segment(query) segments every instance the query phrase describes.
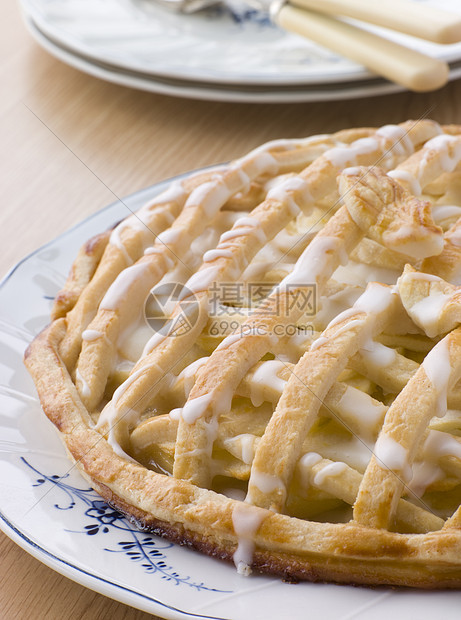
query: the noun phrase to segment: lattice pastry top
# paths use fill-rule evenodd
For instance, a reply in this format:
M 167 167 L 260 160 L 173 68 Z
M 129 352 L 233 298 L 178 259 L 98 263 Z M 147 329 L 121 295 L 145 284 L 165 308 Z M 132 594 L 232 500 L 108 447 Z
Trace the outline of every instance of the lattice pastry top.
M 230 164 L 172 182 L 170 188 L 113 228 L 88 241 L 77 256 L 66 285 L 55 300 L 51 323 L 29 347 L 25 360 L 36 384 L 45 413 L 57 426 L 72 458 L 102 496 L 142 527 L 235 563 L 239 572 L 267 571 L 293 579 L 432 587 L 460 587 L 461 577 L 461 128 L 423 120 L 394 126 L 348 130 L 331 135 L 268 143 Z

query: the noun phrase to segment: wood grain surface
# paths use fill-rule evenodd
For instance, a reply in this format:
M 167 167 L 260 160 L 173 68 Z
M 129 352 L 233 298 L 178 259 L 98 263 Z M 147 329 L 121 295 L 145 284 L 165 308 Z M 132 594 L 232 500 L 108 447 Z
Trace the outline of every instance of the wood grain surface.
M 0 272 L 2 276 L 20 259 L 86 217 L 117 199 L 168 177 L 213 163 L 227 161 L 270 139 L 295 137 L 334 131 L 345 127 L 393 123 L 426 115 L 443 123 L 461 123 L 461 80 L 431 94 L 406 93 L 338 102 L 295 104 L 241 104 L 205 102 L 155 95 L 109 84 L 70 68 L 46 53 L 32 39 L 24 27 L 19 9 L 15 0 L 3 0 L 0 4 L 0 143 L 2 202 L 0 213 Z M 145 620 L 153 616 L 118 603 L 82 587 L 41 564 L 0 532 L 0 619 Z

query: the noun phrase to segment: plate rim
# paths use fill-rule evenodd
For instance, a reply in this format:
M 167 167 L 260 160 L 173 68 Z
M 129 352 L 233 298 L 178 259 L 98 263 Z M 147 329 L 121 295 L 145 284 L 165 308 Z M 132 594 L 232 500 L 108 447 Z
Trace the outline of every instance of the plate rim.
M 90 49 L 72 36 L 67 36 L 51 23 L 41 14 L 40 8 L 35 4 L 41 0 L 20 0 L 20 5 L 23 11 L 29 15 L 40 27 L 47 37 L 53 37 L 61 44 L 69 48 L 72 52 L 87 56 L 92 59 L 98 59 L 110 64 L 110 54 L 98 55 L 94 52 L 84 51 Z M 206 80 L 217 85 L 252 85 L 255 79 L 262 85 L 274 87 L 287 85 L 300 86 L 306 86 L 322 80 L 320 73 L 318 79 L 308 78 L 304 80 L 298 76 L 286 77 L 280 75 L 264 79 L 259 79 L 255 76 L 245 76 L 224 78 L 219 73 L 207 70 L 197 73 L 193 81 L 202 81 Z M 375 76 L 361 65 L 357 65 L 356 69 L 336 73 L 324 78 L 323 83 L 351 81 L 359 81 Z M 151 74 L 157 77 L 170 78 L 178 80 L 185 80 L 190 79 L 190 72 L 168 69 L 162 70 L 162 67 L 157 65 L 155 71 Z M 128 70 L 133 72 L 133 67 L 121 57 L 118 67 Z M 167 15 L 172 13 L 166 9 Z M 298 36 L 289 33 L 288 36 Z
M 116 85 L 167 96 L 182 97 L 199 100 L 232 103 L 276 104 L 299 103 L 351 100 L 358 98 L 390 95 L 407 91 L 404 87 L 379 77 L 355 82 L 338 83 L 335 88 L 328 84 L 314 84 L 297 86 L 261 87 L 254 91 L 244 85 L 240 88 L 227 85 L 211 84 L 204 82 L 170 79 L 121 69 L 106 63 L 100 63 L 68 49 L 45 34 L 31 16 L 23 12 L 23 20 L 26 28 L 36 43 L 56 59 L 88 75 Z M 461 56 L 459 61 L 450 64 L 449 82 L 461 77 Z
M 182 82 L 122 71 L 116 67 L 96 63 L 61 46 L 42 32 L 31 16 L 24 15 L 24 22 L 29 32 L 38 44 L 57 59 L 82 72 L 114 84 L 163 95 L 189 98 L 208 101 L 217 101 L 235 103 L 303 103 L 351 99 L 367 96 L 375 96 L 393 94 L 404 91 L 403 87 L 379 78 L 373 80 L 371 85 L 364 82 L 358 82 L 356 86 L 345 83 L 340 89 L 323 88 L 320 84 L 316 90 L 308 86 L 298 89 L 263 89 L 258 92 L 235 88 L 221 88 L 215 85 L 201 84 L 194 82 Z M 461 76 L 461 59 L 460 62 L 451 79 Z
M 224 76 L 217 70 L 196 68 L 193 79 L 189 69 L 181 70 L 171 66 L 164 69 L 159 61 L 152 71 L 143 71 L 142 64 L 137 64 L 126 60 L 123 56 L 117 57 L 113 54 L 98 50 L 97 46 L 93 48 L 77 37 L 66 32 L 47 18 L 42 12 L 40 4 L 41 0 L 19 0 L 23 12 L 30 16 L 46 36 L 53 39 L 73 53 L 85 56 L 92 62 L 102 62 L 122 70 L 127 70 L 138 74 L 145 73 L 157 79 L 171 79 L 183 81 L 208 82 L 216 87 L 222 87 L 226 85 L 243 86 L 249 87 L 256 83 L 261 86 L 276 88 L 282 88 L 288 86 L 306 87 L 311 85 L 353 83 L 379 78 L 361 65 L 348 60 L 353 65 L 349 68 L 345 67 L 339 71 L 331 70 L 314 72 L 310 76 L 294 75 L 289 76 L 280 73 L 267 77 L 262 74 L 243 74 L 235 76 Z M 424 45 L 434 46 L 434 57 L 449 61 L 461 60 L 461 42 L 444 46 L 424 41 Z M 413 37 L 396 33 L 396 37 L 399 42 L 404 36 L 404 41 L 408 40 L 409 47 L 413 47 Z M 282 36 L 291 37 L 300 37 L 291 33 L 282 32 Z M 165 8 L 166 14 L 171 16 L 172 12 Z M 390 33 L 389 38 L 393 38 L 395 33 Z M 314 48 L 321 47 L 314 44 Z

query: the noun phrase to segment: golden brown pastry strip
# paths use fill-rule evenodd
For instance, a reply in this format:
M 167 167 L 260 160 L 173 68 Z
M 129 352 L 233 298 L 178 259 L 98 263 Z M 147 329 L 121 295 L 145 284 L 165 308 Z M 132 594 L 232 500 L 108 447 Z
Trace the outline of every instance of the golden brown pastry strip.
M 461 329 L 459 328 L 449 334 L 432 349 L 416 373 L 398 396 L 388 411 L 371 460 L 365 473 L 354 509 L 354 519 L 359 523 L 370 527 L 383 528 L 388 527 L 406 482 L 411 479 L 411 466 L 420 441 L 433 415 L 443 415 L 447 410 L 447 391 L 461 378 Z
M 393 317 L 400 304 L 398 297 L 390 288 L 373 283 L 369 287 L 343 319 L 339 316 L 326 330 L 296 365 L 279 401 L 258 448 L 253 463 L 249 486 L 247 501 L 278 512 L 283 510 L 286 497 L 286 490 L 291 480 L 295 465 L 300 456 L 304 439 L 315 419 L 321 405 L 334 382 L 345 367 L 350 356 L 357 351 L 366 339 L 375 337 Z M 283 451 L 274 451 L 273 446 L 276 435 L 284 447 Z

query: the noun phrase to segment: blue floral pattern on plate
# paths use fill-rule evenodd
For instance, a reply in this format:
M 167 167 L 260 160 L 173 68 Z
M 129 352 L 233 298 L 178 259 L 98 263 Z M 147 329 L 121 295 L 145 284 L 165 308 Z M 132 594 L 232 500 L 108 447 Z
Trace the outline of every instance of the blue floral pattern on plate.
M 64 481 L 69 477 L 68 472 L 62 476 L 44 474 L 30 464 L 25 458 L 19 458 L 25 465 L 39 476 L 32 486 L 52 485 L 60 489 L 64 496 L 66 503 L 62 504 L 55 503 L 54 508 L 58 510 L 70 510 L 82 505 L 86 508 L 83 515 L 92 521 L 83 526 L 83 530 L 71 532 L 93 536 L 108 533 L 111 529 L 124 534 L 127 539 L 118 541 L 119 549 L 112 549 L 104 548 L 106 552 L 125 554 L 131 561 L 140 563 L 142 568 L 147 572 L 152 574 L 157 573 L 165 580 L 174 582 L 175 586 L 186 585 L 199 591 L 204 590 L 227 593 L 231 590 L 221 590 L 207 586 L 202 582 L 193 582 L 190 576 L 183 577 L 168 563 L 165 551 L 174 547 L 173 543 L 160 540 L 135 529 L 122 514 L 108 504 L 91 488 L 78 488 Z

